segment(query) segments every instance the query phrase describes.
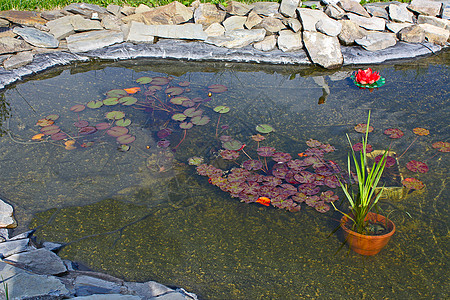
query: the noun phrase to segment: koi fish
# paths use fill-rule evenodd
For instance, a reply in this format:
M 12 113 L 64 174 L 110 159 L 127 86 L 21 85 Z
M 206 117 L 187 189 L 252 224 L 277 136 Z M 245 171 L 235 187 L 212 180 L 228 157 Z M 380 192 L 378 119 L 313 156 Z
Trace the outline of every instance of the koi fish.
M 269 205 L 271 201 L 269 198 L 265 197 L 259 197 L 256 201 L 256 202 L 261 204 L 265 206 L 269 206 Z
M 302 153 L 298 153 L 298 156 L 301 157 L 307 157 L 308 155 L 303 152 Z
M 123 89 L 129 94 L 134 94 L 142 89 L 139 88 L 141 87 L 131 87 L 133 88 L 129 88 Z

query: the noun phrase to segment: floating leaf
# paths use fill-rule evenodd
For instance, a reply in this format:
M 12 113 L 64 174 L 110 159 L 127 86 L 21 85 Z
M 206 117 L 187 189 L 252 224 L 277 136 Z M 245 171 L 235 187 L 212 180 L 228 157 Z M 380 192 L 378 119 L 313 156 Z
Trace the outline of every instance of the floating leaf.
M 116 97 L 112 97 L 105 99 L 102 101 L 104 105 L 109 106 L 113 106 L 118 104 L 119 103 L 119 99 Z
M 102 123 L 100 123 L 95 126 L 98 130 L 102 130 L 107 129 L 111 127 L 111 124 L 104 122 Z
M 230 111 L 230 108 L 226 106 L 220 105 L 222 106 L 216 106 L 214 109 L 215 112 L 220 113 L 222 114 L 227 113 Z
M 361 151 L 363 149 L 363 145 L 360 141 L 359 143 L 355 143 L 352 147 L 355 152 Z M 373 151 L 373 149 L 372 145 L 368 144 L 366 144 L 366 153 L 369 153 Z
M 428 172 L 429 168 L 428 167 L 425 163 L 419 161 L 413 160 L 406 164 L 406 168 L 411 171 L 414 172 L 424 173 Z
M 189 129 L 193 127 L 193 123 L 189 122 L 183 122 L 179 125 L 181 129 Z
M 76 122 L 73 125 L 76 127 L 80 128 L 85 127 L 89 125 L 89 122 L 84 120 L 80 120 Z
M 209 92 L 216 93 L 222 93 L 226 91 L 227 91 L 227 87 L 223 85 L 219 84 L 214 84 L 208 87 L 209 91 Z
M 62 132 L 57 132 L 59 133 L 52 134 L 51 137 L 52 140 L 62 140 L 68 137 L 67 136 L 66 134 Z
M 135 81 L 138 83 L 143 84 L 147 84 L 151 82 L 152 80 L 152 78 L 147 76 L 144 76 L 139 78 Z
M 306 142 L 307 146 L 310 147 L 319 147 L 323 144 L 319 141 L 311 138 L 307 141 Z
M 316 207 L 314 206 L 320 202 L 320 198 L 317 196 L 310 196 L 312 197 L 307 197 L 307 199 L 305 201 L 306 204 L 311 207 Z
M 191 85 L 190 84 L 190 82 L 188 81 L 182 81 L 184 82 L 179 82 L 178 85 L 184 87 Z
M 113 98 L 117 98 L 125 96 L 128 94 L 125 90 L 121 89 L 114 89 L 109 91 L 105 94 L 109 97 Z
M 316 210 L 317 211 L 321 213 L 325 213 L 325 212 L 329 211 L 330 207 L 330 206 L 322 201 L 319 201 L 314 207 Z
M 280 163 L 284 163 L 290 161 L 292 158 L 290 154 L 288 153 L 281 152 L 277 152 L 273 154 L 272 157 L 273 160 Z
M 77 148 L 75 146 L 69 145 L 70 146 L 65 146 L 65 149 L 68 150 L 73 150 Z
M 243 145 L 242 143 L 236 140 L 231 140 L 233 141 L 229 141 L 222 144 L 223 148 L 227 150 L 240 150 Z
M 79 104 L 72 106 L 70 109 L 71 111 L 76 112 L 80 112 L 84 110 L 85 108 L 85 106 L 81 104 Z
M 329 190 L 321 193 L 320 198 L 322 200 L 325 202 L 329 202 L 328 203 L 336 201 L 339 199 L 338 195 L 335 195 L 333 191 Z
M 124 112 L 118 111 L 111 111 L 106 114 L 106 118 L 112 120 L 118 120 L 124 118 L 125 114 Z
M 259 155 L 263 157 L 268 157 L 272 156 L 275 152 L 276 151 L 275 148 L 266 146 L 265 147 L 261 147 L 257 149 L 258 156 Z
M 172 134 L 172 129 L 168 128 L 164 128 L 157 132 L 157 134 L 158 138 L 162 139 Z
M 226 135 L 223 135 L 219 137 L 219 140 L 223 142 L 227 142 L 232 140 L 234 139 L 230 136 Z
M 44 127 L 54 124 L 54 121 L 53 120 L 45 119 L 39 119 L 36 124 L 37 125 L 43 127 Z
M 49 125 L 51 126 L 46 126 L 41 128 L 41 132 L 46 135 L 52 135 L 61 131 L 59 127 L 60 126 L 54 125 Z
M 359 123 L 361 124 L 357 124 L 354 128 L 355 131 L 361 133 L 366 133 L 367 128 L 367 124 L 365 123 Z M 375 129 L 370 125 L 369 124 L 368 131 L 369 132 L 371 132 Z
M 165 93 L 172 96 L 176 96 L 181 94 L 185 91 L 180 87 L 170 87 L 165 90 Z
M 413 129 L 414 134 L 421 136 L 429 135 L 429 130 L 428 130 L 424 128 L 423 128 L 418 127 Z
M 450 152 L 450 143 L 448 142 L 439 141 L 432 144 L 432 147 L 436 149 L 441 152 Z
M 89 108 L 94 109 L 101 108 L 99 107 L 103 106 L 103 101 L 101 100 L 97 100 L 99 101 L 91 100 L 93 101 L 90 101 L 85 105 Z
M 31 139 L 34 140 L 41 140 L 44 135 L 45 134 L 40 133 L 42 134 L 37 134 L 32 137 Z
M 425 186 L 423 182 L 415 178 L 405 178 L 402 182 L 403 185 L 407 188 L 413 190 L 420 190 L 424 188 Z
M 127 88 L 123 90 L 125 91 L 129 94 L 134 94 L 141 90 L 141 88 L 139 87 L 134 87 L 130 88 Z
M 390 138 L 396 139 L 401 138 L 404 134 L 400 129 L 394 128 L 389 128 L 384 131 L 384 134 L 389 135 Z
M 226 160 L 234 160 L 238 158 L 239 156 L 239 152 L 232 150 L 221 150 L 219 153 L 222 158 Z
M 196 116 L 191 119 L 191 122 L 196 125 L 204 125 L 210 122 L 210 118 L 207 116 Z
M 130 131 L 125 127 L 119 126 L 115 126 L 108 130 L 107 129 L 107 134 L 114 137 L 118 137 L 126 134 Z
M 127 97 L 123 97 L 118 100 L 122 105 L 129 106 L 134 104 L 138 101 L 135 97 L 129 96 L 125 96 Z
M 148 89 L 148 91 L 153 92 L 162 90 L 162 87 L 161 86 L 153 85 L 154 86 L 149 86 Z
M 299 173 L 294 175 L 294 179 L 300 183 L 311 183 L 315 182 L 316 178 L 315 174 L 312 173 L 307 171 L 302 171 Z
M 64 145 L 66 146 L 70 146 L 75 144 L 75 141 L 73 140 L 69 140 L 65 142 Z
M 200 116 L 203 112 L 203 110 L 196 110 L 196 108 L 192 107 L 190 108 L 189 108 L 183 111 L 183 114 L 187 116 L 187 117 L 191 117 Z
M 193 107 L 195 104 L 195 102 L 189 99 L 188 100 L 184 100 L 181 105 L 185 107 Z
M 396 163 L 396 159 L 394 157 L 387 155 L 385 158 L 386 162 L 385 167 L 388 168 L 394 166 Z M 379 155 L 374 158 L 375 163 L 379 163 L 380 162 L 383 155 Z
M 199 157 L 195 156 L 196 157 L 192 157 L 188 159 L 188 163 L 189 165 L 193 165 L 198 166 L 202 164 L 204 160 L 203 157 Z
M 165 85 L 169 83 L 170 79 L 165 77 L 155 77 L 153 78 L 152 79 L 151 84 L 154 85 L 160 86 Z
M 90 147 L 95 144 L 94 143 L 93 141 L 89 141 L 91 142 L 86 142 L 81 144 L 81 147 L 85 148 Z
M 257 135 L 253 135 L 251 136 L 252 140 L 257 141 L 255 142 L 260 142 L 266 139 L 265 138 L 264 136 L 260 134 L 255 134 Z
M 46 115 L 45 119 L 50 120 L 56 121 L 59 117 L 59 115 L 55 114 L 51 114 L 47 116 Z
M 181 113 L 177 113 L 178 114 L 174 114 L 172 117 L 173 120 L 182 122 L 183 121 L 187 118 L 187 116 Z
M 189 98 L 182 96 L 178 96 L 180 97 L 174 97 L 170 99 L 170 101 L 172 104 L 181 105 L 184 101 L 189 100 Z
M 123 144 L 119 146 L 118 149 L 120 152 L 125 152 L 129 151 L 131 147 L 129 145 Z
M 265 124 L 260 124 L 256 126 L 256 130 L 261 133 L 269 133 L 273 131 L 274 131 L 274 129 L 271 125 Z
M 170 141 L 166 140 L 161 140 L 157 142 L 157 146 L 161 148 L 166 148 L 170 146 Z
M 259 160 L 250 159 L 248 160 L 247 160 L 242 163 L 242 167 L 250 171 L 251 170 L 257 170 L 261 169 L 263 165 L 262 164 Z
M 115 123 L 116 126 L 126 127 L 130 125 L 133 122 L 129 119 L 119 119 L 121 120 L 117 120 Z
M 118 136 L 116 140 L 121 144 L 129 144 L 135 141 L 135 136 L 129 134 L 125 134 L 125 135 Z
M 92 126 L 88 126 L 80 128 L 78 132 L 80 133 L 78 134 L 86 135 L 95 133 L 97 131 L 96 127 Z

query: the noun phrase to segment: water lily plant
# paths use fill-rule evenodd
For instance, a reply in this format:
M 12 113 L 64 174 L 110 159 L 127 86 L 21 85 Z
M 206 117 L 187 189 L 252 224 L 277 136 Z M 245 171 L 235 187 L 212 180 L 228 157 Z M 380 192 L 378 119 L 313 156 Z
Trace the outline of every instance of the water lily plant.
M 385 84 L 385 80 L 379 73 L 379 72 L 374 71 L 370 68 L 368 68 L 364 70 L 359 69 L 356 73 L 357 74 L 352 74 L 352 78 L 355 84 L 359 87 L 364 89 L 367 88 L 369 89 L 378 88 L 384 85 Z

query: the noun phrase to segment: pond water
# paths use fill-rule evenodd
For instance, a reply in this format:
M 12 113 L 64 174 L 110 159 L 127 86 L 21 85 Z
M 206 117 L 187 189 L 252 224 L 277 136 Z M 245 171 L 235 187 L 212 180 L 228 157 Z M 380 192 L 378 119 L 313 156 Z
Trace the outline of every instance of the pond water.
M 0 96 L 1 129 L 6 132 L 0 139 L 0 197 L 13 205 L 20 232 L 28 228 L 37 228 L 37 239 L 67 244 L 59 254 L 89 268 L 132 281 L 154 280 L 170 286 L 179 286 L 198 294 L 201 299 L 327 299 L 334 298 L 375 299 L 443 299 L 449 297 L 448 269 L 449 251 L 448 153 L 439 152 L 431 146 L 438 141 L 448 142 L 450 109 L 449 74 L 450 56 L 448 51 L 436 56 L 415 61 L 374 66 L 386 80 L 385 86 L 373 91 L 358 89 L 348 76 L 357 68 L 346 68 L 336 71 L 325 71 L 314 68 L 163 61 L 135 61 L 87 64 L 54 69 L 4 90 Z M 240 163 L 248 155 L 256 159 L 257 142 L 250 137 L 259 133 L 256 128 L 260 124 L 270 125 L 276 131 L 260 134 L 267 138 L 259 145 L 272 147 L 297 159 L 307 158 L 307 140 L 314 139 L 337 149 L 323 158 L 344 166 L 349 148 L 345 133 L 356 143 L 362 135 L 354 131 L 355 124 L 366 122 L 369 109 L 374 130 L 368 138 L 374 149 L 392 148 L 399 156 L 411 145 L 399 160 L 401 176 L 420 179 L 426 186 L 421 190 L 400 189 L 381 200 L 380 207 L 395 222 L 397 230 L 387 247 L 374 257 L 365 257 L 341 248 L 342 238 L 339 233 L 329 236 L 336 227 L 340 215 L 332 210 L 322 214 L 302 202 L 300 211 L 294 212 L 254 203 L 243 203 L 208 182 L 208 177 L 198 175 L 188 159 L 197 155 L 216 167 L 229 169 L 233 164 L 217 156 L 222 146 L 220 139 L 224 134 L 239 142 Z M 105 115 L 112 111 L 120 111 L 132 122 L 127 128 L 130 149 L 122 148 L 113 136 L 100 129 L 91 134 L 79 135 L 84 120 L 91 125 L 106 123 L 114 126 L 116 115 Z M 140 91 L 127 90 L 139 101 L 121 99 L 124 104 L 81 109 L 87 102 L 105 100 L 108 90 L 141 87 Z M 182 112 L 191 105 L 209 117 L 185 130 L 170 116 Z M 37 120 L 52 119 L 67 136 L 65 140 L 53 140 L 48 136 L 31 138 L 42 131 Z M 183 95 L 197 102 L 179 105 L 164 93 L 166 77 L 170 86 L 183 86 Z M 405 167 L 410 160 L 425 161 L 429 168 L 428 173 L 413 173 Z M 151 84 L 136 83 L 142 77 L 151 77 L 164 90 L 144 93 Z M 398 128 L 405 133 L 401 139 L 391 139 L 382 133 L 387 128 Z M 417 126 L 429 130 L 429 135 L 417 136 L 412 132 Z M 322 185 L 320 191 L 331 190 L 342 198 L 342 191 Z M 222 105 L 230 108 L 229 112 L 220 114 L 213 109 Z M 76 141 L 72 146 L 63 143 L 72 139 Z M 219 84 L 208 97 L 213 84 Z

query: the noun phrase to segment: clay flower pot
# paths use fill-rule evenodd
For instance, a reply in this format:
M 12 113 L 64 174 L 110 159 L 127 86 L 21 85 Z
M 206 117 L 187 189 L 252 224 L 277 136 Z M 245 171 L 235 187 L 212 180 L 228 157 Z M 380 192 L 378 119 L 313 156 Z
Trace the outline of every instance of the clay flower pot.
M 382 248 L 386 245 L 395 231 L 395 224 L 390 220 L 387 221 L 387 227 L 389 231 L 387 234 L 381 235 L 363 235 L 353 231 L 346 226 L 348 219 L 346 216 L 343 216 L 340 222 L 341 226 L 345 233 L 345 237 L 352 250 L 362 255 L 370 256 L 379 253 Z M 366 220 L 368 219 L 372 222 L 386 224 L 386 219 L 385 217 L 375 213 L 369 212 Z

